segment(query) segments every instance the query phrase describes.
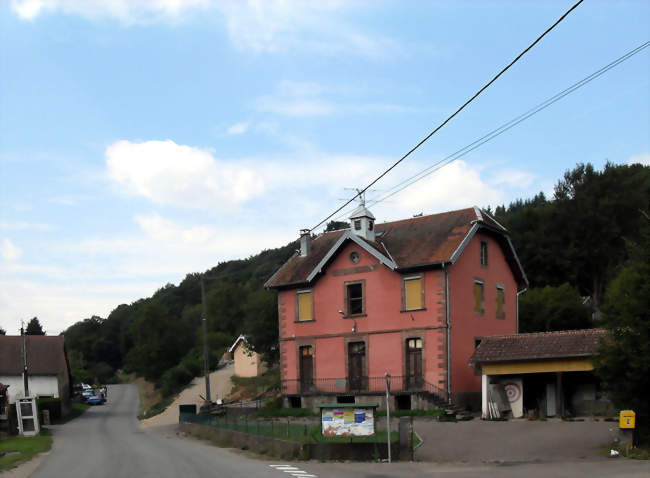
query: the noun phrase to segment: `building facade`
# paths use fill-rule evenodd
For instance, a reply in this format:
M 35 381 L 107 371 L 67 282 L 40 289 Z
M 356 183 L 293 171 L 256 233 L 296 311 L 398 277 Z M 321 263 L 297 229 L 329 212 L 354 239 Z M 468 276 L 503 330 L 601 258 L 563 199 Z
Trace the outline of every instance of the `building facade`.
M 62 413 L 67 413 L 70 403 L 70 370 L 63 336 L 47 336 L 27 335 L 24 342 L 26 350 L 27 374 L 27 380 L 29 396 L 61 398 Z M 24 359 L 23 338 L 19 336 L 0 336 L 0 383 L 10 386 L 7 391 L 9 403 L 14 403 L 17 398 L 25 397 L 24 382 Z
M 336 399 L 341 402 L 366 401 L 373 395 L 379 397 L 385 392 L 386 374 L 390 374 L 390 387 L 394 406 L 398 408 L 425 408 L 450 402 L 476 407 L 480 405 L 481 377 L 467 364 L 479 337 L 487 335 L 517 333 L 517 295 L 526 285 L 526 279 L 505 229 L 485 212 L 473 208 L 375 225 L 375 217 L 362 205 L 351 215 L 351 228 L 322 234 L 313 240 L 308 232 L 301 234 L 301 249 L 268 280 L 266 287 L 278 290 L 281 374 L 283 393 L 291 405 L 312 407 L 319 401 Z

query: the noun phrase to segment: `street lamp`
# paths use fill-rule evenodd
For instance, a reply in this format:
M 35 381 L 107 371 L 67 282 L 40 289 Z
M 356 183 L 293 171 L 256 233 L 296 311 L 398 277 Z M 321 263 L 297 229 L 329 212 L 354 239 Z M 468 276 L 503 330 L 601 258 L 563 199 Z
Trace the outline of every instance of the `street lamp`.
M 390 418 L 390 406 L 389 399 L 390 387 L 391 375 L 387 372 L 385 373 L 386 387 L 386 407 L 387 427 L 387 431 L 388 439 L 387 437 L 388 455 L 388 462 L 391 463 L 391 441 Z

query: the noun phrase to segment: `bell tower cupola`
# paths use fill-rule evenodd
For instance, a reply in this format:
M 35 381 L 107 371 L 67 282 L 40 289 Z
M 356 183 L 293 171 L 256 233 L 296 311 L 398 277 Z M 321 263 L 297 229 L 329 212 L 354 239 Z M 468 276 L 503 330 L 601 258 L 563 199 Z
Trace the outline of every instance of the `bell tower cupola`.
M 364 198 L 362 197 L 360 205 L 350 214 L 351 227 L 351 231 L 355 234 L 369 241 L 375 241 L 375 217 L 366 207 Z

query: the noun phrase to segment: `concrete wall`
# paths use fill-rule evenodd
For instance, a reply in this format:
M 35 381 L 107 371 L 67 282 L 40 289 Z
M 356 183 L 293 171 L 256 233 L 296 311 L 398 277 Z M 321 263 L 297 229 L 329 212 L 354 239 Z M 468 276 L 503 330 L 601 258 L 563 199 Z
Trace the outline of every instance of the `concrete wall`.
M 220 446 L 227 446 L 248 449 L 254 452 L 286 460 L 297 459 L 342 460 L 373 461 L 378 458 L 383 459 L 387 458 L 387 445 L 382 443 L 302 443 L 246 433 L 197 424 L 185 423 L 180 423 L 180 429 L 185 432 L 201 438 L 210 440 Z M 393 443 L 391 447 L 392 459 L 396 460 L 400 459 L 400 443 Z
M 499 243 L 489 235 L 477 233 L 467 246 L 457 262 L 449 268 L 450 293 L 451 347 L 451 384 L 452 398 L 480 406 L 481 376 L 475 374 L 474 368 L 468 366 L 468 361 L 475 349 L 475 339 L 482 336 L 508 334 L 516 334 L 516 304 L 517 284 Z M 481 314 L 474 311 L 474 299 L 473 290 L 475 278 L 484 282 L 484 312 Z M 505 317 L 497 318 L 496 311 L 497 284 L 502 285 L 505 293 Z M 488 266 L 480 266 L 480 244 L 482 240 L 488 243 Z
M 30 396 L 51 396 L 55 398 L 60 398 L 65 399 L 68 397 L 62 397 L 60 391 L 58 378 L 55 376 L 29 376 L 28 384 Z M 22 375 L 4 375 L 0 377 L 0 382 L 9 386 L 8 391 L 9 399 L 9 403 L 15 403 L 16 399 L 24 396 L 23 383 L 23 379 Z

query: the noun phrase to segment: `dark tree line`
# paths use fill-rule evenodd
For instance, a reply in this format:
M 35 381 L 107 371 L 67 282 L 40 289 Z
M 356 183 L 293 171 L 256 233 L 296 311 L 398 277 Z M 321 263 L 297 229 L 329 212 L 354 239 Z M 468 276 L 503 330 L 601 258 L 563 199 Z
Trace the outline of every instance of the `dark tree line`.
M 553 200 L 548 200 L 542 192 L 530 200 L 514 202 L 507 207 L 500 206 L 495 209 L 495 218 L 508 229 L 515 247 L 529 280 L 531 289 L 520 297 L 520 323 L 522 332 L 591 327 L 594 323 L 592 317 L 598 315 L 606 288 L 628 257 L 627 242 L 640 240 L 645 221 L 644 212 L 650 209 L 650 168 L 642 165 L 619 165 L 607 164 L 602 171 L 597 171 L 590 165 L 579 164 L 575 169 L 566 172 L 555 188 Z

